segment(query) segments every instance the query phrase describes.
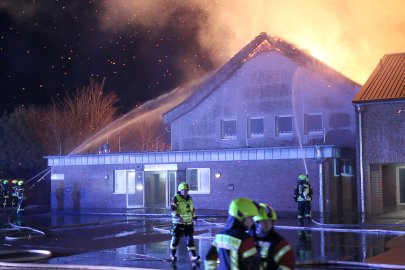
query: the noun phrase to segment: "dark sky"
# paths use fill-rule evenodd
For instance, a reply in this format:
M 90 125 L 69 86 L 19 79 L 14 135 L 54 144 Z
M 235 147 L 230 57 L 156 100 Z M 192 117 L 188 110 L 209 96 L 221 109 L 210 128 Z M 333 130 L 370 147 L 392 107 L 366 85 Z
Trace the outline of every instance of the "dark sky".
M 122 21 L 120 26 L 106 27 L 104 22 L 110 19 L 104 9 L 106 1 L 57 1 L 53 0 L 23 1 L 1 1 L 0 10 L 0 99 L 1 112 L 10 111 L 19 106 L 45 106 L 68 92 L 72 93 L 86 85 L 91 77 L 101 82 L 102 78 L 106 78 L 105 91 L 115 91 L 119 98 L 119 109 L 124 112 L 145 101 L 152 99 L 177 86 L 189 78 L 185 77 L 184 66 L 192 67 L 193 76 L 198 76 L 213 68 L 208 52 L 199 45 L 197 38 L 199 27 L 206 19 L 204 11 L 195 6 L 180 5 L 167 11 L 170 12 L 164 23 L 144 25 L 136 22 L 139 20 Z M 110 18 L 117 24 L 117 18 Z M 180 63 L 186 63 L 183 67 Z
M 106 77 L 105 91 L 115 91 L 119 98 L 120 111 L 125 112 L 137 105 L 169 91 L 222 65 L 261 32 L 282 38 L 307 52 L 360 84 L 365 82 L 384 54 L 403 52 L 405 44 L 405 0 L 372 1 L 366 0 L 342 0 L 338 1 L 306 0 L 139 0 L 0 0 L 0 113 L 5 110 L 12 111 L 16 106 L 46 105 L 67 92 L 73 92 L 87 84 L 91 76 L 100 82 Z

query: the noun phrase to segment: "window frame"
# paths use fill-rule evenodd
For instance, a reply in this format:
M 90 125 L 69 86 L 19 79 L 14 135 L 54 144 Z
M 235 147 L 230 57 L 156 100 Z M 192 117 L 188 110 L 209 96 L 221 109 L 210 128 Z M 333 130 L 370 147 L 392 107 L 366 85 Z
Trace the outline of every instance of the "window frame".
M 227 140 L 236 139 L 237 137 L 237 124 L 236 119 L 232 118 L 233 119 L 221 119 L 221 139 L 223 140 Z M 226 135 L 225 132 L 225 122 L 233 122 L 235 126 L 235 131 L 234 135 Z
M 352 160 L 348 159 L 341 159 L 341 175 L 344 176 L 353 176 L 353 171 Z
M 293 124 L 294 118 L 293 120 L 293 115 L 276 115 L 275 118 L 275 135 L 281 137 L 289 137 L 293 136 L 294 131 L 293 130 Z M 291 120 L 291 132 L 280 132 L 279 125 L 279 119 L 281 119 L 282 118 L 290 118 Z
M 304 127 L 305 135 L 323 135 L 324 131 L 324 118 L 322 113 L 307 113 L 309 114 L 304 114 Z M 309 122 L 308 118 L 310 117 L 314 117 L 315 116 L 320 116 L 320 124 L 321 126 L 319 130 L 313 129 L 315 130 L 309 130 L 308 123 Z
M 264 117 L 250 117 L 248 118 L 247 119 L 247 134 L 248 138 L 260 138 L 264 137 Z M 254 134 L 252 133 L 251 124 L 252 120 L 261 120 L 262 124 L 262 129 L 261 133 Z
M 126 179 L 126 175 L 128 171 L 129 170 L 114 170 L 113 187 L 113 194 L 125 194 L 127 193 L 127 189 L 126 184 L 127 186 Z M 120 183 L 117 181 L 123 181 L 123 183 L 121 183 L 122 187 L 120 185 L 120 189 L 117 189 L 117 183 Z M 119 174 L 123 174 L 123 179 L 120 179 L 121 175 L 120 177 Z M 121 190 L 122 189 L 124 190 Z
M 186 171 L 186 183 L 188 183 L 190 187 L 189 193 L 192 194 L 210 194 L 210 177 L 211 179 L 210 172 L 210 168 L 187 168 Z M 190 183 L 190 171 L 192 170 L 197 170 L 197 182 L 198 188 L 197 190 L 193 190 L 191 189 L 192 187 Z M 201 187 L 204 184 L 201 182 L 205 180 L 207 182 L 203 183 L 208 186 L 208 189 L 202 190 Z M 202 179 L 205 175 L 208 178 L 206 179 Z M 202 176 L 202 171 L 205 171 L 205 174 L 203 175 Z

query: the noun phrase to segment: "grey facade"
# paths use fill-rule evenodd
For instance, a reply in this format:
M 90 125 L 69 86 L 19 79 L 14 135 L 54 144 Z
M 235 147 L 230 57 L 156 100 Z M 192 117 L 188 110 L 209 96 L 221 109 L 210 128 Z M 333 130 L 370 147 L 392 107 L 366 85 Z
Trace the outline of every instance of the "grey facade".
M 52 168 L 52 207 L 72 207 L 74 201 L 79 199 L 81 207 L 168 207 L 168 201 L 179 181 L 188 180 L 196 171 L 203 170 L 205 182 L 200 183 L 192 195 L 198 207 L 208 209 L 226 209 L 232 197 L 245 196 L 261 202 L 268 202 L 280 211 L 295 211 L 296 206 L 292 198 L 292 192 L 299 174 L 308 172 L 315 194 L 312 210 L 322 212 L 338 212 L 357 208 L 355 155 L 356 151 L 356 123 L 352 100 L 359 89 L 359 85 L 289 44 L 262 33 L 215 73 L 196 87 L 193 95 L 163 115 L 163 120 L 170 129 L 172 151 L 156 153 L 114 153 L 102 155 L 84 155 L 61 157 L 48 157 L 49 164 Z M 134 184 L 140 181 L 140 190 L 131 191 L 121 194 L 114 194 L 114 170 L 133 170 L 135 177 Z M 92 195 L 87 194 L 87 190 L 95 190 Z
M 145 153 L 135 153 L 95 154 L 47 157 L 49 164 L 52 168 L 52 207 L 73 209 L 86 208 L 125 208 L 140 207 L 163 208 L 168 207 L 169 199 L 176 191 L 179 179 L 185 179 L 187 168 L 210 168 L 210 192 L 205 194 L 197 192 L 192 195 L 201 209 L 225 209 L 229 203 L 229 198 L 244 196 L 254 198 L 259 201 L 272 201 L 274 206 L 285 211 L 295 211 L 295 204 L 292 200 L 292 188 L 295 183 L 295 177 L 290 177 L 302 173 L 301 169 L 304 158 L 307 164 L 309 175 L 315 175 L 321 173 L 321 177 L 329 178 L 329 171 L 324 172 L 320 171 L 320 167 L 328 167 L 327 160 L 338 159 L 341 154 L 338 149 L 332 146 L 325 145 L 320 147 L 306 147 L 258 148 L 230 150 L 180 151 Z M 120 194 L 114 193 L 114 174 L 116 170 L 134 171 L 143 187 L 143 191 L 137 194 L 124 193 Z M 319 196 L 316 195 L 313 206 L 315 211 L 319 210 Z M 315 194 L 319 194 L 319 182 L 312 181 Z M 276 179 L 274 181 L 263 184 L 263 179 Z M 219 178 L 214 177 L 216 173 L 222 174 Z M 281 189 L 282 185 L 290 188 Z

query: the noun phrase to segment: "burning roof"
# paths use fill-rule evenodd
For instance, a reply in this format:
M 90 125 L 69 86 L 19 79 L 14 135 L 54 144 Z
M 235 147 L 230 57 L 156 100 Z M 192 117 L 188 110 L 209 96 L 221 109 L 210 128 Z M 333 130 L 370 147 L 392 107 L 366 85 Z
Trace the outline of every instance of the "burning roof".
M 308 53 L 292 44 L 287 42 L 282 39 L 270 36 L 263 32 L 243 48 L 224 65 L 220 68 L 211 76 L 198 85 L 191 96 L 183 102 L 170 110 L 163 115 L 163 120 L 166 125 L 190 110 L 199 103 L 226 80 L 241 66 L 260 52 L 269 51 L 276 51 L 300 65 L 306 66 L 308 68 L 332 77 L 341 79 L 345 81 L 349 81 L 358 86 L 359 85 L 343 75 L 312 56 Z

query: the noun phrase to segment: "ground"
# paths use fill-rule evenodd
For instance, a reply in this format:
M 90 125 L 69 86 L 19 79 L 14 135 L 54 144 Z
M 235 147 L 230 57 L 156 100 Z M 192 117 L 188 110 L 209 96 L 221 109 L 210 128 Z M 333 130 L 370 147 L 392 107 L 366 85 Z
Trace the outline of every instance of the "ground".
M 200 214 L 195 237 L 197 250 L 202 258 L 201 264 L 194 264 L 189 261 L 183 240 L 180 245 L 178 254 L 179 262 L 175 264 L 168 262 L 170 247 L 170 238 L 169 231 L 171 219 L 167 211 L 124 210 L 70 211 L 52 211 L 48 209 L 28 207 L 24 216 L 16 216 L 12 211 L 4 210 L 1 219 L 3 227 L 0 231 L 4 239 L 0 251 L 0 261 L 12 257 L 7 252 L 14 250 L 43 250 L 50 251 L 53 255 L 45 260 L 26 262 L 22 264 L 28 269 L 41 267 L 45 269 L 82 265 L 94 269 L 118 269 L 122 267 L 157 269 L 203 269 L 204 256 L 209 248 L 214 235 L 223 227 L 227 213 L 206 211 Z M 297 259 L 297 269 L 334 269 L 339 268 L 364 269 L 364 266 L 384 268 L 384 264 L 395 264 L 397 269 L 405 269 L 405 226 L 400 224 L 327 224 L 315 218 L 309 228 L 298 227 L 294 216 L 280 214 L 275 228 L 293 245 Z M 17 258 L 24 258 L 26 254 L 16 254 L 16 263 L 20 263 Z M 17 265 L 15 269 L 21 269 L 21 265 Z

